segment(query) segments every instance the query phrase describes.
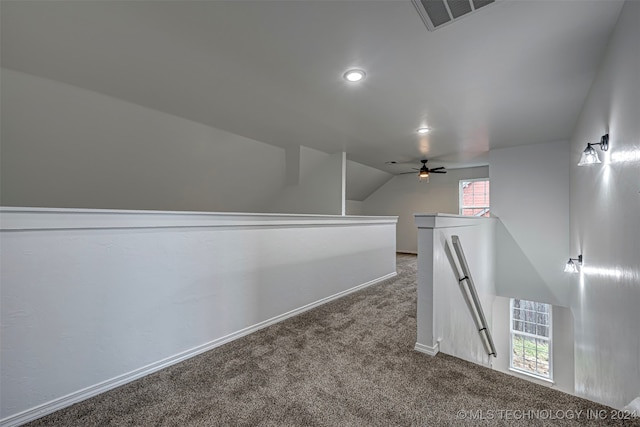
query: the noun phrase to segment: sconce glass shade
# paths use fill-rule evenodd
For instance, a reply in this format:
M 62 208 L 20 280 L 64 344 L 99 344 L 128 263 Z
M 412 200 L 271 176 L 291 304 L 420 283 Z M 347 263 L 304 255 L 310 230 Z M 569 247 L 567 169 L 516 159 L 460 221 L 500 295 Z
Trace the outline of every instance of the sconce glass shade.
M 601 163 L 596 151 L 591 145 L 587 145 L 587 148 L 583 152 L 579 161 L 578 166 L 581 166 L 589 164 L 596 164 Z
M 564 272 L 569 273 L 578 273 L 578 265 L 582 266 L 583 262 L 583 255 L 581 254 L 576 258 L 569 258 L 569 259 L 565 266 L 564 271 Z
M 576 273 L 579 271 L 578 270 L 576 265 L 572 259 L 569 259 L 565 266 L 564 271 L 564 272 L 569 273 Z

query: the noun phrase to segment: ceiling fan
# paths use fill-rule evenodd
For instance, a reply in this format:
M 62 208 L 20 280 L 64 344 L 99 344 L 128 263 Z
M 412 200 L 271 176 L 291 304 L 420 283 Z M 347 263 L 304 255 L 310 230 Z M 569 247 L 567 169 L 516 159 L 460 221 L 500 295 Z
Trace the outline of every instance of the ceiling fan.
M 431 173 L 443 174 L 447 173 L 444 167 L 439 167 L 431 169 L 426 166 L 426 163 L 429 161 L 426 159 L 421 160 L 422 165 L 420 169 L 412 168 L 417 171 L 420 181 L 424 181 L 429 182 L 429 177 Z M 406 172 L 400 174 L 412 174 L 416 172 Z

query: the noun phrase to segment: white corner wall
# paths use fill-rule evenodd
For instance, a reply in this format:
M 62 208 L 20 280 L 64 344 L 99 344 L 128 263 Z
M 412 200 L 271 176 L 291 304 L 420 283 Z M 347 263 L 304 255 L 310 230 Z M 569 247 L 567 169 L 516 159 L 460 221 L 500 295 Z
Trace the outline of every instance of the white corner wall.
M 350 200 L 346 200 L 346 214 L 349 215 L 364 215 L 363 204 L 364 203 L 360 201 Z
M 393 177 L 364 201 L 363 206 L 364 215 L 389 215 L 398 216 L 397 237 L 398 251 L 413 253 L 417 253 L 417 231 L 414 221 L 414 214 L 419 213 L 434 212 L 454 214 L 459 214 L 459 181 L 464 179 L 483 178 L 489 178 L 489 167 L 474 167 L 476 168 L 456 169 L 449 170 L 447 174 L 432 175 L 429 183 L 419 182 L 416 174 L 400 175 Z
M 395 275 L 395 218 L 136 211 L 4 208 L 0 210 L 1 235 L 0 260 L 0 342 L 2 358 L 0 362 L 0 426 L 18 425 L 180 361 L 346 293 Z
M 342 215 L 345 211 L 345 165 L 346 159 L 344 153 L 329 154 L 306 147 L 301 146 L 299 152 L 299 179 L 297 184 L 288 184 L 278 192 L 271 197 L 269 202 L 263 206 L 263 212 L 285 213 Z
M 496 274 L 496 289 L 499 296 L 514 297 L 568 307 L 571 290 L 568 277 L 563 271 L 564 264 L 569 257 L 569 172 L 567 168 L 569 153 L 567 142 L 552 142 L 491 150 L 489 154 L 491 187 L 491 205 L 492 215 L 498 218 L 496 242 L 497 257 Z
M 471 311 L 472 307 L 465 281 L 462 287 L 458 280 L 462 272 L 451 241 L 453 234 L 459 237 L 488 325 L 492 324 L 492 308 L 495 295 L 495 238 L 495 220 L 491 218 L 480 218 L 441 214 L 415 214 L 415 221 L 418 231 L 418 259 L 417 282 L 418 303 L 417 310 L 417 337 L 416 350 L 433 355 L 440 351 L 484 366 L 491 366 L 493 356 L 489 357 L 477 328 Z
M 379 188 L 393 177 L 390 173 L 365 165 L 349 160 L 346 163 L 346 200 L 363 201 Z
M 283 149 L 94 92 L 54 81 L 7 69 L 1 69 L 2 154 L 0 167 L 1 205 L 6 206 L 26 206 L 166 210 L 235 211 L 259 212 L 274 193 L 278 192 L 285 184 L 285 153 Z
M 569 162 L 571 175 L 571 234 L 569 255 L 574 257 L 580 253 L 584 254 L 584 265 L 580 274 L 572 277 L 573 296 L 571 304 L 575 319 L 575 352 L 576 356 L 575 385 L 577 395 L 618 408 L 623 407 L 640 394 L 640 115 L 640 1 L 627 1 L 623 6 L 618 23 L 612 35 L 600 68 L 586 101 L 571 140 L 571 157 Z M 610 133 L 610 147 L 607 153 L 600 152 L 602 164 L 577 167 L 579 157 L 587 142 L 598 142 L 604 133 Z

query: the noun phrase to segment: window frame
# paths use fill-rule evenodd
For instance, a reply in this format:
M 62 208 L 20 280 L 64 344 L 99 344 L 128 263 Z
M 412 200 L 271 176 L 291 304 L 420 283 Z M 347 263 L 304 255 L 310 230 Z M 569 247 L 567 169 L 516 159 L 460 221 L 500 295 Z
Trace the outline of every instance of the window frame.
M 490 211 L 491 203 L 491 197 L 489 192 L 489 205 L 473 206 L 464 206 L 464 200 L 463 183 L 469 182 L 473 182 L 484 181 L 490 182 L 490 177 L 480 178 L 463 179 L 459 180 L 459 215 L 464 216 L 471 216 L 469 215 L 463 215 L 463 209 L 489 209 L 489 216 L 491 216 L 491 209 Z
M 510 331 L 509 338 L 510 348 L 509 369 L 518 373 L 534 377 L 535 378 L 546 381 L 553 382 L 553 347 L 552 343 L 553 333 L 553 305 L 519 298 L 510 298 L 509 315 Z M 513 361 L 513 349 L 514 335 L 518 335 L 524 337 L 544 340 L 548 342 L 549 374 L 547 377 L 536 372 L 533 372 L 514 366 Z M 514 321 L 513 317 L 514 303 L 515 300 L 521 300 L 548 305 L 548 325 L 540 325 L 548 327 L 549 336 L 545 337 L 537 334 L 533 334 L 513 329 L 513 325 Z M 536 366 L 538 357 L 536 353 Z

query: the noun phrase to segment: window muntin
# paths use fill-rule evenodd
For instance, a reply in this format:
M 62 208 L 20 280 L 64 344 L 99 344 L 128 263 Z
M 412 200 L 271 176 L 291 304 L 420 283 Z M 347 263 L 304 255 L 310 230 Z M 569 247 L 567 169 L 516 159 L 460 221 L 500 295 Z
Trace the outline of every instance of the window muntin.
M 490 216 L 490 183 L 488 179 L 481 179 L 461 180 L 459 190 L 460 201 L 459 202 L 459 214 L 466 216 L 479 216 L 486 217 Z
M 519 299 L 511 299 L 510 314 L 511 350 L 510 365 L 512 369 L 547 379 L 552 379 L 552 362 L 551 339 L 552 334 L 551 321 L 551 305 Z

